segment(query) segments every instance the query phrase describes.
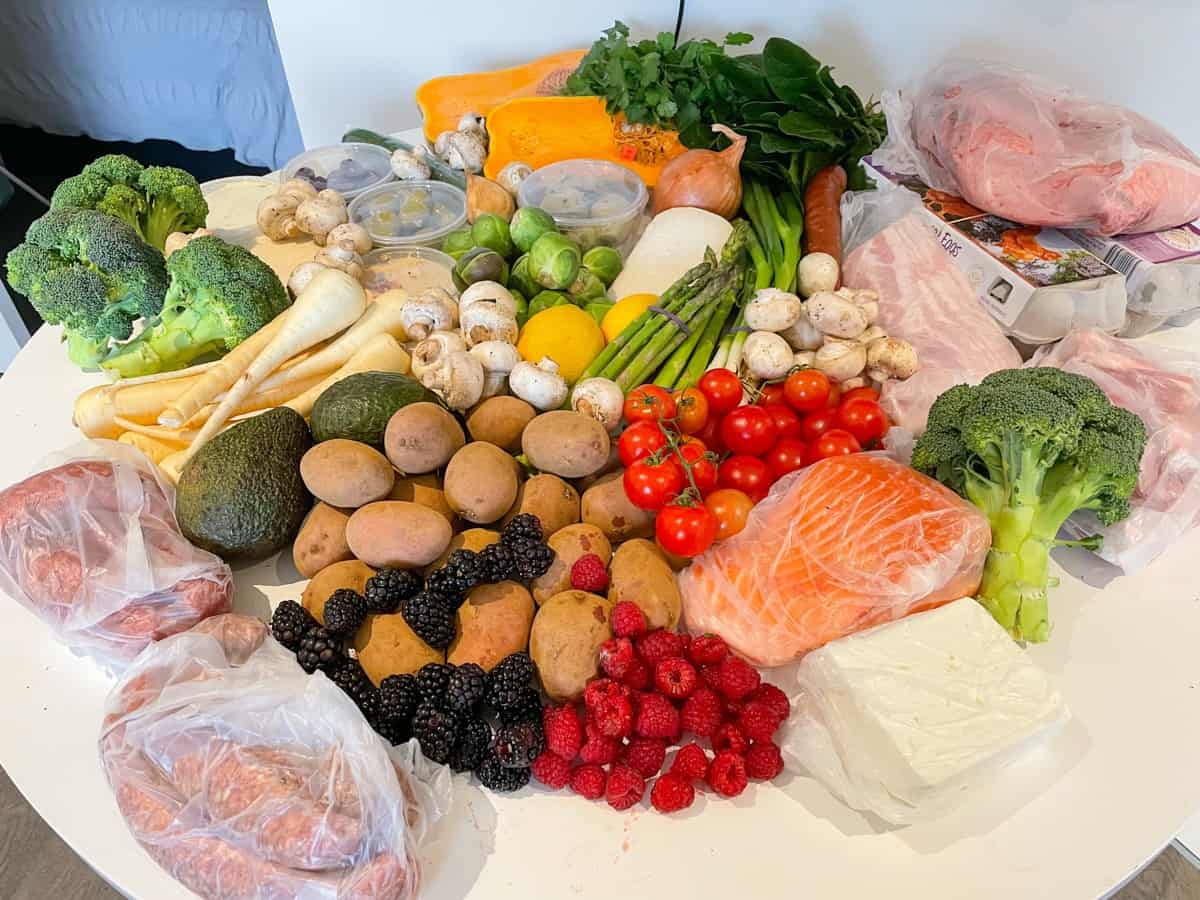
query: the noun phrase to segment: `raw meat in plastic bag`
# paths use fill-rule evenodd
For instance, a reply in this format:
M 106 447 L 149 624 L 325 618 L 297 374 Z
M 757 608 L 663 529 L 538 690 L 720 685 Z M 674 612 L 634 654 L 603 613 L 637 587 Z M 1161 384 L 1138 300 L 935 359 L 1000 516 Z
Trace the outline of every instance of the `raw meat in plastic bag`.
M 758 665 L 779 666 L 844 635 L 970 594 L 976 590 L 991 541 L 990 525 L 980 511 L 940 484 L 891 459 L 872 453 L 823 460 L 777 482 L 766 499 L 754 507 L 743 531 L 699 556 L 679 576 L 685 622 L 693 633 L 718 633 L 737 651 Z
M 110 440 L 80 443 L 42 463 L 50 467 L 0 492 L 0 588 L 50 625 L 57 637 L 74 650 L 86 652 L 111 669 L 120 669 L 152 642 L 184 630 L 208 616 L 230 611 L 233 588 L 231 570 L 219 558 L 190 544 L 181 534 L 174 515 L 174 493 L 153 464 L 137 449 Z
M 1178 226 L 1200 217 L 1200 159 L 1166 130 L 1129 109 L 1088 98 L 1040 76 L 995 62 L 952 60 L 932 69 L 917 85 L 900 93 L 884 92 L 882 102 L 888 121 L 888 140 L 872 158 L 893 173 L 918 175 L 928 186 L 957 195 L 978 208 L 1024 224 L 1095 230 L 1103 235 L 1157 231 Z
M 187 887 L 209 900 L 412 900 L 421 882 L 415 852 L 428 827 L 448 802 L 448 773 L 423 761 L 413 741 L 390 754 L 349 697 L 322 674 L 308 676 L 256 618 L 223 614 L 153 646 L 138 658 L 110 693 L 99 743 L 102 762 L 119 807 L 133 835 L 158 864 Z
M 1147 426 L 1148 441 L 1142 460 L 1138 485 L 1131 500 L 1131 513 L 1127 518 L 1110 526 L 1101 525 L 1092 513 L 1084 511 L 1071 517 L 1064 529 L 1074 538 L 1100 533 L 1105 539 L 1097 554 L 1129 574 L 1141 571 L 1187 531 L 1200 524 L 1200 357 L 1187 352 L 1158 346 L 1146 342 L 1124 340 L 1093 331 L 1073 332 L 1057 345 L 1037 351 L 1030 364 L 1055 367 L 1090 378 L 1102 388 L 1112 403 L 1136 413 Z
M 882 185 L 878 190 L 845 195 L 842 204 L 844 241 L 848 251 L 843 264 L 844 283 L 854 288 L 871 288 L 879 294 L 879 315 L 876 323 L 890 335 L 907 340 L 918 352 L 920 369 L 907 380 L 889 380 L 882 388 L 881 404 L 893 423 L 918 436 L 924 431 L 930 406 L 939 395 L 956 383 L 976 384 L 990 372 L 1021 366 L 1021 357 L 979 300 L 965 276 L 944 253 L 923 215 L 917 195 L 901 188 Z

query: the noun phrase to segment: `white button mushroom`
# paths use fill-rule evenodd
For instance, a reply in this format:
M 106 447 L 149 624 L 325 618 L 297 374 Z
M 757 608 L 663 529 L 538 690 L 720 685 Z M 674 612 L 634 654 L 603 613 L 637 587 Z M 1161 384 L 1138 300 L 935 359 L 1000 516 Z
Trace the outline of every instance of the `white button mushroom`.
M 408 301 L 401 313 L 401 321 L 410 340 L 422 340 L 434 331 L 442 331 L 452 328 L 457 324 L 458 309 L 455 299 L 443 288 L 430 288 Z
M 816 352 L 814 363 L 815 368 L 825 373 L 832 381 L 840 383 L 861 374 L 866 366 L 867 348 L 858 340 L 843 340 L 828 338 Z
M 532 167 L 522 162 L 514 161 L 505 165 L 496 176 L 496 180 L 515 199 L 521 185 L 532 173 Z
M 436 331 L 421 340 L 413 347 L 411 355 L 411 374 L 420 380 L 426 372 L 436 369 L 450 353 L 466 350 L 465 342 L 457 332 L 447 331 Z M 400 311 L 403 318 L 404 309 Z
M 744 314 L 746 325 L 755 331 L 781 332 L 793 326 L 803 314 L 802 300 L 794 294 L 774 288 L 765 288 L 757 291 L 745 307 Z
M 413 152 L 398 147 L 390 156 L 390 167 L 392 172 L 399 181 L 428 180 L 431 174 L 431 170 L 425 161 Z
M 172 232 L 165 238 L 163 252 L 164 258 L 168 258 L 176 251 L 182 248 L 195 239 L 206 236 L 210 236 L 212 232 L 206 228 L 202 227 L 190 233 L 182 232 Z
M 435 365 L 424 370 L 418 378 L 424 386 L 440 395 L 449 408 L 463 411 L 481 400 L 485 384 L 485 374 L 481 361 L 465 350 L 454 351 L 440 354 Z
M 616 432 L 620 425 L 624 401 L 624 394 L 615 382 L 606 378 L 594 377 L 578 382 L 573 389 L 571 395 L 571 408 L 596 420 L 610 433 Z
M 447 131 L 439 134 L 435 142 L 435 153 L 451 167 L 470 173 L 478 173 L 482 170 L 487 153 L 485 143 L 477 132 Z
M 302 231 L 310 235 L 318 246 L 324 246 L 331 231 L 336 227 L 348 221 L 347 206 L 342 196 L 336 191 L 327 189 L 318 192 L 316 196 L 302 202 L 296 210 L 296 223 Z
M 828 292 L 820 292 L 811 297 L 805 305 L 805 311 L 814 326 L 825 335 L 847 339 L 856 338 L 865 331 L 869 324 L 866 315 L 862 309 L 850 301 L 834 293 Z
M 884 381 L 893 378 L 903 380 L 913 375 L 919 367 L 919 361 L 915 348 L 905 340 L 889 337 L 884 337 L 873 341 L 867 347 L 867 373 L 873 380 Z
M 794 355 L 794 366 L 801 369 L 808 368 L 813 368 L 815 365 L 816 354 L 815 350 L 799 350 Z
M 815 252 L 804 255 L 800 260 L 797 269 L 798 291 L 802 297 L 807 298 L 819 292 L 831 292 L 836 288 L 840 272 L 838 263 L 832 255 L 822 252 Z
M 766 331 L 755 331 L 747 337 L 743 350 L 743 358 L 748 370 L 754 377 L 764 380 L 783 378 L 794 364 L 794 355 L 792 350 L 780 335 Z
M 779 333 L 793 349 L 803 351 L 814 351 L 820 347 L 825 337 L 813 324 L 806 313 L 802 310 L 801 315 L 792 326 Z
M 515 346 L 511 343 L 499 340 L 490 340 L 474 344 L 469 351 L 472 356 L 480 361 L 485 373 L 485 380 L 482 397 L 485 399 L 505 392 L 510 372 L 520 361 L 520 357 Z
M 360 224 L 347 222 L 337 226 L 330 231 L 327 236 L 327 243 L 338 245 L 346 243 L 358 254 L 366 254 L 373 248 L 373 242 L 367 230 Z
M 314 258 L 315 262 L 327 268 L 334 268 L 347 273 L 357 281 L 361 281 L 364 271 L 362 257 L 354 251 L 348 241 L 338 245 L 328 244 L 318 252 Z
M 468 346 L 487 341 L 503 341 L 513 344 L 517 341 L 519 328 L 516 319 L 516 302 L 510 292 L 497 282 L 483 281 L 471 285 L 461 295 L 458 302 L 461 329 Z
M 514 367 L 509 376 L 509 387 L 513 394 L 541 411 L 556 409 L 561 406 L 567 397 L 567 383 L 558 372 L 558 364 L 548 357 L 543 357 L 537 365 L 523 360 Z

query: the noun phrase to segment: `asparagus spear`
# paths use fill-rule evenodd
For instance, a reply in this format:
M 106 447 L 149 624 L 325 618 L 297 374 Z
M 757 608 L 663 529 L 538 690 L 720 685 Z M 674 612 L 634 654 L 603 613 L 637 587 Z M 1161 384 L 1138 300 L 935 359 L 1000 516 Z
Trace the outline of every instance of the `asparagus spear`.
M 626 392 L 643 383 L 676 352 L 689 338 L 689 334 L 683 330 L 676 329 L 673 333 L 664 329 L 615 381 Z M 696 334 L 701 333 L 717 309 L 718 303 L 708 302 L 698 310 L 689 323 Z
M 695 346 L 683 371 L 673 383 L 674 390 L 686 389 L 696 384 L 705 371 L 716 347 L 718 338 L 727 322 L 736 300 L 736 294 L 731 290 L 722 295 L 718 309 L 704 330 L 700 340 Z
M 668 389 L 673 387 L 677 378 L 679 377 L 703 335 L 707 330 L 707 326 L 703 330 L 693 325 L 692 330 L 685 340 L 663 365 L 654 381 L 655 385 Z

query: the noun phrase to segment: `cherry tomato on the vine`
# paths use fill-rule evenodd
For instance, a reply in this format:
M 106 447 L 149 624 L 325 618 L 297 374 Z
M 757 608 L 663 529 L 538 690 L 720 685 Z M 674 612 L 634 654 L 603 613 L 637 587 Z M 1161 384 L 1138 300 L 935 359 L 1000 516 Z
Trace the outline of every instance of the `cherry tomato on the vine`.
M 852 434 L 842 429 L 831 429 L 823 434 L 811 445 L 809 459 L 813 461 L 838 456 L 848 455 L 862 451 L 862 447 Z
M 775 442 L 777 435 L 775 423 L 770 412 L 762 407 L 752 406 L 741 406 L 726 415 L 721 426 L 721 436 L 723 445 L 733 453 L 758 456 L 766 452 Z
M 806 369 L 789 375 L 784 384 L 784 394 L 786 401 L 791 408 L 800 413 L 811 413 L 826 406 L 832 383 L 824 373 L 814 369 Z
M 757 502 L 767 495 L 772 481 L 770 469 L 764 461 L 756 457 L 744 455 L 737 455 L 728 458 L 720 464 L 718 471 L 718 485 L 722 488 L 731 488 L 739 490 L 748 495 L 753 501 Z
M 664 389 L 655 385 L 642 385 L 630 392 L 624 401 L 623 414 L 626 420 L 631 423 L 642 421 L 656 422 L 673 418 L 676 413 L 676 404 L 670 393 Z
M 680 493 L 685 485 L 683 476 L 679 467 L 668 460 L 653 462 L 649 460 L 640 460 L 625 469 L 623 477 L 624 490 L 628 498 L 634 505 L 647 510 L 658 510 Z
M 826 408 L 835 408 L 839 405 L 842 395 L 841 389 L 839 385 L 835 383 L 832 383 L 829 395 L 826 404 Z
M 643 421 L 632 424 L 624 430 L 617 441 L 618 455 L 622 464 L 627 467 L 641 459 L 652 455 L 667 445 L 667 436 L 656 423 Z
M 878 402 L 880 397 L 879 391 L 872 387 L 866 386 L 854 388 L 841 394 L 840 401 L 840 405 L 844 405 L 857 400 L 869 400 L 873 402 Z
M 718 524 L 715 516 L 703 505 L 669 505 L 661 508 L 655 523 L 656 538 L 661 547 L 668 552 L 683 557 L 694 557 L 708 549 L 716 538 Z
M 734 372 L 728 369 L 718 368 L 707 371 L 699 380 L 698 387 L 708 399 L 711 414 L 724 415 L 742 403 L 743 388 L 740 380 Z
M 787 438 L 801 438 L 801 417 L 787 405 L 769 406 L 769 411 L 775 424 L 777 436 L 780 440 Z
M 879 404 L 865 399 L 856 399 L 842 403 L 838 410 L 838 427 L 852 434 L 861 444 L 865 446 L 882 439 L 888 428 L 887 418 Z
M 723 452 L 724 448 L 720 436 L 720 429 L 723 418 L 710 410 L 708 420 L 703 428 L 693 436 L 699 439 L 712 451 L 719 454 Z
M 749 514 L 755 503 L 742 491 L 730 488 L 716 490 L 705 499 L 705 505 L 717 520 L 717 531 L 716 540 L 720 541 L 732 536 L 744 529 Z
M 837 416 L 837 409 L 824 409 L 806 415 L 801 422 L 801 438 L 811 446 L 823 434 L 836 426 Z
M 709 403 L 707 397 L 697 388 L 689 388 L 682 391 L 678 391 L 673 394 L 676 409 L 675 420 L 676 426 L 682 434 L 692 434 L 701 430 L 706 424 L 709 414 Z
M 763 457 L 771 472 L 773 480 L 777 480 L 787 474 L 801 468 L 807 464 L 807 446 L 800 440 L 793 438 L 783 438 Z
M 676 463 L 680 465 L 685 489 L 691 485 L 686 474 L 681 468 L 685 463 L 691 474 L 691 480 L 702 497 L 711 492 L 717 485 L 717 456 L 708 451 L 702 442 L 690 437 L 680 443 L 679 452 L 683 459 L 682 464 L 676 456 Z
M 781 405 L 785 402 L 784 393 L 784 386 L 782 382 L 776 382 L 774 383 L 768 383 L 761 386 L 755 404 L 761 406 L 769 408 Z

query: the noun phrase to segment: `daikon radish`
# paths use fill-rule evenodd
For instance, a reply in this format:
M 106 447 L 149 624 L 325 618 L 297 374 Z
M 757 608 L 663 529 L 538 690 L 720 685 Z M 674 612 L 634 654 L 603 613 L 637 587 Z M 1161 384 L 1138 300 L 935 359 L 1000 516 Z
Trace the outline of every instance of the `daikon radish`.
M 350 375 L 368 371 L 382 371 L 406 374 L 410 371 L 410 356 L 391 334 L 381 333 L 374 336 L 352 357 L 339 369 L 302 394 L 283 404 L 291 408 L 306 418 L 310 416 L 313 405 L 320 394 L 333 384 Z
M 135 447 L 141 451 L 154 462 L 158 463 L 176 451 L 176 447 L 156 440 L 147 436 L 132 432 L 124 432 L 119 437 L 117 441 Z
M 630 253 L 621 272 L 611 286 L 610 293 L 616 300 L 637 293 L 661 294 L 689 269 L 701 262 L 709 246 L 718 256 L 732 230 L 730 222 L 716 214 L 698 208 L 680 207 L 664 211 L 653 218 Z

